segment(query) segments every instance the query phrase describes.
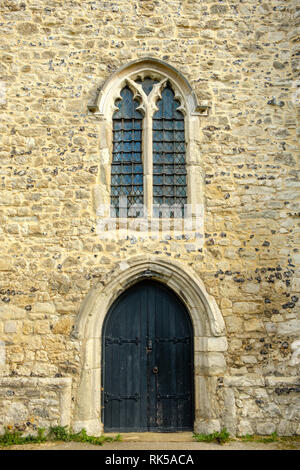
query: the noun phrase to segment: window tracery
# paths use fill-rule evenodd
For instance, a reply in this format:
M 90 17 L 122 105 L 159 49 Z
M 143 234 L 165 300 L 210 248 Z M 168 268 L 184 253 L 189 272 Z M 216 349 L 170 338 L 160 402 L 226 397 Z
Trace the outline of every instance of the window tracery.
M 158 80 L 148 77 L 139 77 L 135 80 L 126 79 L 126 83 L 115 102 L 115 111 L 113 115 L 113 144 L 111 170 L 111 197 L 112 215 L 116 217 L 135 217 L 147 214 L 156 217 L 184 217 L 184 207 L 187 201 L 185 155 L 185 132 L 183 108 L 175 94 L 170 81 L 165 78 Z
M 209 103 L 206 99 L 199 101 L 194 91 L 184 76 L 172 66 L 160 60 L 152 58 L 143 58 L 122 66 L 103 83 L 94 103 L 88 106 L 90 119 L 99 120 L 99 168 L 98 177 L 93 190 L 93 204 L 101 226 L 112 224 L 123 233 L 125 227 L 122 214 L 126 215 L 128 222 L 134 217 L 133 223 L 139 223 L 139 215 L 143 215 L 139 226 L 152 231 L 159 222 L 157 218 L 162 217 L 163 220 L 172 217 L 181 217 L 181 223 L 193 225 L 196 219 L 203 220 L 204 196 L 204 183 L 201 152 L 201 119 L 208 115 Z M 118 160 L 118 152 L 116 142 L 120 136 L 115 113 L 121 111 L 122 92 L 124 88 L 131 91 L 136 113 L 141 113 L 133 119 L 141 124 L 141 137 L 139 141 L 141 151 L 136 152 L 131 147 L 130 154 L 132 158 L 130 172 L 120 171 L 121 164 Z M 142 187 L 142 194 L 136 194 L 130 189 L 132 199 L 127 210 L 123 210 L 118 214 L 115 209 L 115 201 L 110 200 L 112 196 L 118 196 L 124 190 L 118 189 L 123 178 L 128 181 L 128 188 Z M 165 90 L 171 88 L 174 107 L 171 112 L 175 113 L 174 126 L 167 129 L 169 122 L 167 117 L 159 118 L 159 107 Z M 142 167 L 142 183 L 133 177 L 133 165 L 138 163 L 134 155 L 140 152 Z M 174 195 L 178 198 L 179 205 L 178 214 L 171 214 L 168 204 Z M 175 142 L 176 148 L 171 158 L 168 151 L 162 152 L 156 150 L 170 144 L 170 137 Z M 132 202 L 135 198 L 142 201 L 146 212 L 135 212 Z M 174 160 L 172 174 L 169 174 L 165 162 L 169 157 Z M 162 209 L 159 213 L 156 207 L 157 201 L 162 202 Z M 179 171 L 184 157 L 185 173 Z M 184 217 L 180 215 L 184 204 Z M 159 137 L 158 131 L 164 131 Z M 138 137 L 134 137 L 133 141 L 138 141 Z M 184 142 L 184 154 L 181 150 Z M 116 118 L 115 129 L 113 116 Z M 123 176 L 130 173 L 130 178 Z M 125 116 L 123 124 L 125 128 Z

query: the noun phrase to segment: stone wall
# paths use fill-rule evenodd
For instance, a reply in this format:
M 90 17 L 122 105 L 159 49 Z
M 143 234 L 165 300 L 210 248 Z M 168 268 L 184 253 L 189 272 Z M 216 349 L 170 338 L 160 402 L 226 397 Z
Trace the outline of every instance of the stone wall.
M 264 376 L 253 374 L 249 374 L 245 376 L 226 376 L 217 384 L 221 389 L 224 388 L 223 403 L 223 425 L 234 435 L 258 434 L 267 435 L 275 432 L 279 435 L 288 435 L 299 434 L 300 430 L 298 417 L 299 409 L 299 377 L 292 377 Z
M 228 345 L 225 355 L 227 366 L 226 376 L 243 382 L 224 397 L 220 392 L 220 415 L 231 402 L 228 413 L 241 423 L 251 414 L 250 425 L 234 424 L 236 431 L 299 433 L 299 406 L 295 400 L 299 387 L 294 382 L 299 372 L 298 341 L 300 334 L 299 303 L 300 284 L 299 219 L 299 71 L 299 9 L 295 0 L 285 1 L 146 0 L 134 1 L 69 1 L 7 0 L 1 4 L 0 79 L 0 247 L 0 368 L 4 385 L 14 380 L 42 390 L 48 379 L 72 378 L 71 411 L 75 402 L 81 370 L 81 343 L 71 335 L 80 307 L 92 287 L 113 275 L 118 264 L 132 256 L 154 254 L 165 261 L 176 260 L 195 271 L 217 303 L 225 321 Z M 100 88 L 110 75 L 125 64 L 144 57 L 159 59 L 176 68 L 188 80 L 199 101 L 207 100 L 210 107 L 208 115 L 201 117 L 198 144 L 202 159 L 205 204 L 203 246 L 199 248 L 188 240 L 166 239 L 158 241 L 129 239 L 105 241 L 96 232 L 97 219 L 93 201 L 94 190 L 101 182 L 99 151 L 103 142 L 98 121 L 88 109 L 96 100 Z M 267 376 L 294 383 L 292 393 L 276 393 L 277 386 L 266 384 Z M 249 375 L 259 377 L 257 384 L 245 385 L 241 378 Z M 25 395 L 15 401 L 26 406 L 29 402 Z M 265 427 L 253 422 L 265 422 L 265 412 L 271 425 Z M 59 419 L 56 411 L 49 415 L 49 423 Z M 27 416 L 35 419 L 34 401 Z M 47 402 L 50 396 L 41 392 L 38 399 Z M 285 428 L 280 418 L 290 422 Z M 8 423 L 3 414 L 1 424 Z
M 58 425 L 65 426 L 70 426 L 70 418 L 71 382 L 71 378 L 16 378 L 9 377 L 0 379 L 0 427 L 2 432 L 6 426 L 10 429 L 16 429 L 23 432 L 33 434 L 40 428 Z

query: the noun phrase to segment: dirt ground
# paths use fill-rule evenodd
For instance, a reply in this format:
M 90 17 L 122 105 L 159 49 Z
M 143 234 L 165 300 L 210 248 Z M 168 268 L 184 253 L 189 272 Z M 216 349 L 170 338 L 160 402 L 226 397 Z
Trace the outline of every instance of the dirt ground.
M 252 450 L 256 451 L 267 450 L 300 450 L 300 441 L 287 440 L 283 441 L 276 441 L 268 443 L 250 442 L 244 442 L 240 440 L 232 440 L 222 445 L 215 443 L 196 442 L 193 438 L 192 433 L 167 434 L 147 433 L 142 433 L 138 434 L 132 434 L 122 435 L 122 442 L 105 442 L 103 446 L 94 445 L 86 443 L 72 442 L 48 442 L 41 444 L 33 444 L 19 445 L 2 448 L 0 450 L 28 450 L 32 451 L 37 450 L 81 450 L 79 451 L 88 450 L 122 451 L 141 450 L 194 450 L 198 451 L 202 450 L 215 451 L 221 450 L 222 451 L 229 450 L 248 451 Z

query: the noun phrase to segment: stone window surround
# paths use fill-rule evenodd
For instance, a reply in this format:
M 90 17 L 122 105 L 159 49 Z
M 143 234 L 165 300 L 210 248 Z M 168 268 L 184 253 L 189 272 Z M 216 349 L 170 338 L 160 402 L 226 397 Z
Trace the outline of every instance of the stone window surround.
M 110 171 L 112 156 L 112 116 L 116 109 L 115 102 L 120 96 L 120 92 L 127 84 L 142 103 L 145 116 L 143 120 L 143 150 L 142 154 L 144 169 L 144 204 L 148 211 L 148 219 L 153 219 L 152 213 L 152 114 L 160 92 L 165 83 L 169 80 L 175 93 L 175 97 L 180 103 L 180 110 L 184 115 L 186 147 L 187 191 L 187 205 L 188 211 L 187 216 L 193 218 L 197 212 L 197 207 L 203 207 L 204 198 L 203 175 L 200 147 L 200 117 L 207 115 L 209 106 L 207 101 L 198 102 L 196 95 L 183 75 L 173 67 L 160 60 L 149 58 L 145 58 L 125 65 L 112 74 L 104 83 L 99 93 L 95 104 L 88 107 L 91 116 L 99 121 L 100 147 L 100 162 L 97 182 L 93 189 L 94 209 L 98 216 L 105 218 L 110 218 L 110 185 L 111 175 Z M 140 86 L 134 82 L 136 79 L 148 77 L 158 80 L 160 84 L 154 85 L 155 98 L 150 101 L 144 96 Z
M 101 364 L 102 342 L 102 330 L 105 317 L 111 306 L 118 296 L 129 287 L 144 279 L 154 279 L 166 285 L 173 290 L 184 303 L 191 318 L 194 334 L 194 359 L 195 413 L 194 432 L 209 432 L 220 430 L 221 418 L 217 409 L 216 386 L 219 375 L 223 376 L 226 370 L 226 364 L 224 353 L 227 349 L 227 343 L 224 320 L 214 298 L 208 294 L 202 281 L 194 271 L 183 263 L 165 259 L 151 255 L 140 255 L 117 263 L 112 271 L 106 274 L 106 278 L 91 288 L 79 311 L 72 336 L 80 342 L 81 353 L 80 376 L 77 390 L 73 425 L 74 430 L 78 431 L 84 427 L 89 434 L 100 435 L 103 431 L 103 424 L 101 420 L 101 395 L 102 371 Z

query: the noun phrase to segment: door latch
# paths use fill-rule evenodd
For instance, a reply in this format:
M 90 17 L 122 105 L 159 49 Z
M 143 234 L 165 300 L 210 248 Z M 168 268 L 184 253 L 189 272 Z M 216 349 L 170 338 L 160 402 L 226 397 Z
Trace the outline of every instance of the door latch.
M 150 351 L 148 352 L 152 351 L 153 346 L 152 341 L 150 338 L 148 338 L 147 343 L 147 351 Z
M 153 368 L 153 373 L 156 374 L 158 373 L 158 368 L 159 367 L 155 366 Z

